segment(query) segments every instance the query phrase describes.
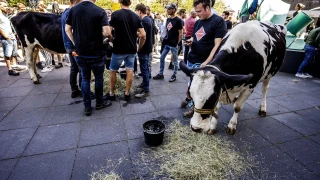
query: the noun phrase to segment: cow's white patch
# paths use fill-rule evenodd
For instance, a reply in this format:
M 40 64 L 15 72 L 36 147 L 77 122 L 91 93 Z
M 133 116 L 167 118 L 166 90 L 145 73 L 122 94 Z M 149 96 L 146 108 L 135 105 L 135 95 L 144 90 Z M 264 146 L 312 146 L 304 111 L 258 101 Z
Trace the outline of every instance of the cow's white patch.
M 264 32 L 261 27 L 259 22 L 257 21 L 251 21 L 249 22 L 240 24 L 230 31 L 229 37 L 225 43 L 222 47 L 221 50 L 225 50 L 230 53 L 236 53 L 238 49 L 242 46 L 244 49 L 245 47 L 245 43 L 247 42 L 251 43 L 252 46 L 255 50 L 258 53 L 262 56 L 264 60 L 263 64 L 264 70 L 267 63 L 267 55 L 265 52 L 265 48 L 264 41 L 270 42 L 269 41 L 269 35 Z M 243 31 L 245 28 L 246 32 L 244 33 Z

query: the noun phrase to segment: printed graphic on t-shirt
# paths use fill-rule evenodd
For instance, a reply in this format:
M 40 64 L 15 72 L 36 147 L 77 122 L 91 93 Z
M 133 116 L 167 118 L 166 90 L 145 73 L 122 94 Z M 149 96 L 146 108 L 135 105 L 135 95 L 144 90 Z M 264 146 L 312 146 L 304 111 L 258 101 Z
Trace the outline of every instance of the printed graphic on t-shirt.
M 170 30 L 173 26 L 171 22 L 169 22 L 167 26 L 168 31 L 170 31 Z
M 206 34 L 205 29 L 204 31 L 203 25 L 195 34 L 198 42 L 199 41 L 200 41 L 202 37 L 204 37 Z

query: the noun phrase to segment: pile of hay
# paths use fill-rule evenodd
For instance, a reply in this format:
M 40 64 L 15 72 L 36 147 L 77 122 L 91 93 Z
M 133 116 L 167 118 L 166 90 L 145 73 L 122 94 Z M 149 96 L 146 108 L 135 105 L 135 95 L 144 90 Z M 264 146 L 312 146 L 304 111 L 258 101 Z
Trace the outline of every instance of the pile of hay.
M 117 81 L 115 87 L 115 95 L 123 95 L 123 91 L 125 90 L 126 86 L 126 81 L 122 79 L 121 78 L 119 74 L 117 73 L 116 77 Z M 104 73 L 104 82 L 103 89 L 104 95 L 109 92 L 110 92 L 110 72 L 109 70 L 105 70 Z M 95 85 L 94 80 L 91 84 L 90 88 L 92 92 L 95 92 Z
M 107 173 L 103 171 L 97 171 L 99 172 L 95 172 L 91 174 L 91 180 L 122 180 L 123 178 L 121 176 L 114 172 L 113 171 L 109 173 Z
M 145 152 L 141 153 L 142 160 L 147 164 L 151 163 L 153 167 L 159 167 L 158 171 L 149 169 L 155 173 L 155 176 L 166 176 L 173 179 L 181 179 L 185 180 L 190 179 L 194 180 L 215 179 L 233 179 L 252 171 L 255 164 L 251 157 L 245 156 L 236 151 L 235 146 L 231 142 L 220 137 L 197 133 L 192 132 L 188 126 L 183 126 L 180 122 L 176 121 L 170 125 L 166 131 L 164 144 L 155 148 L 145 149 Z

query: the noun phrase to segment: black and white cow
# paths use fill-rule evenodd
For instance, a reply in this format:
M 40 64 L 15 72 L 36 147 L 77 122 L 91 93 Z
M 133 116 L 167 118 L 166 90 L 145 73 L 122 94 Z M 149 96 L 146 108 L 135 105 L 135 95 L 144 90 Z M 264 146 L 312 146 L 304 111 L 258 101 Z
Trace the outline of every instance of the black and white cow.
M 40 82 L 38 78 L 41 77 L 37 72 L 35 65 L 36 63 L 36 58 L 40 49 L 44 49 L 50 52 L 55 54 L 59 54 L 66 53 L 63 42 L 62 34 L 61 21 L 61 16 L 53 14 L 46 13 L 30 12 L 21 12 L 14 17 L 12 17 L 11 21 L 18 36 L 22 44 L 24 52 L 24 57 L 26 60 L 29 72 L 31 78 L 35 84 L 39 84 Z
M 279 70 L 283 62 L 286 48 L 286 39 L 285 41 L 286 27 L 279 25 L 275 25 L 270 22 L 251 21 L 246 23 L 240 24 L 230 31 L 226 35 L 223 39 L 218 51 L 214 58 L 209 65 L 200 68 L 190 69 L 181 61 L 180 67 L 187 75 L 191 76 L 191 82 L 188 91 L 194 102 L 194 113 L 190 123 L 192 130 L 198 132 L 202 131 L 211 134 L 215 134 L 218 118 L 218 111 L 222 104 L 233 103 L 234 113 L 230 120 L 226 130 L 228 134 L 234 134 L 236 129 L 238 114 L 244 106 L 245 102 L 251 94 L 258 83 L 262 81 L 262 100 L 259 112 L 260 116 L 266 116 L 266 94 L 270 80 Z

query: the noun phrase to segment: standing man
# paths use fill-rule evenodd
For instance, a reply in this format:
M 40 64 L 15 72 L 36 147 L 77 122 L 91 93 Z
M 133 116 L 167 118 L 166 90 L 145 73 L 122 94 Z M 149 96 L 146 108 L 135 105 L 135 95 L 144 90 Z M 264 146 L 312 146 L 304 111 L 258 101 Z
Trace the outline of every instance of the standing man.
M 106 94 L 106 99 L 112 100 L 112 101 L 116 100 L 115 93 L 114 95 L 116 80 L 116 73 L 120 66 L 123 61 L 125 62 L 126 72 L 126 89 L 124 93 L 124 100 L 129 101 L 131 96 L 130 95 L 130 91 L 133 79 L 133 73 L 135 56 L 137 52 L 137 38 L 139 38 L 139 42 L 138 51 L 140 51 L 144 44 L 146 36 L 146 34 L 144 30 L 139 16 L 130 10 L 129 7 L 131 4 L 131 0 L 119 0 L 121 6 L 121 10 L 116 11 L 112 13 L 110 25 L 114 30 L 113 51 L 110 66 L 110 93 Z
M 144 44 L 140 50 L 138 52 L 138 57 L 140 64 L 140 68 L 143 79 L 141 86 L 142 90 L 141 92 L 135 95 L 136 98 L 140 98 L 144 97 L 149 96 L 149 74 L 150 74 L 149 70 L 148 63 L 150 59 L 149 57 L 152 52 L 153 46 L 152 38 L 154 37 L 154 28 L 153 26 L 154 24 L 151 18 L 147 17 L 146 11 L 147 7 L 143 4 L 138 4 L 135 9 L 135 10 L 137 14 L 141 19 L 142 20 L 142 24 L 146 33 L 146 39 Z
M 226 29 L 226 25 L 224 21 L 221 17 L 217 15 L 212 13 L 209 0 L 196 0 L 194 4 L 195 11 L 199 17 L 199 20 L 195 23 L 194 28 L 194 32 L 193 30 L 192 36 L 186 43 L 187 46 L 191 46 L 191 51 L 189 52 L 187 64 L 189 68 L 193 68 L 206 66 L 213 58 L 221 42 L 227 31 Z M 191 100 L 187 93 L 187 98 L 181 102 L 181 108 L 186 107 Z M 191 117 L 193 114 L 193 108 L 189 108 L 191 109 L 183 114 L 186 117 Z
M 232 23 L 229 19 L 229 12 L 228 11 L 224 11 L 222 14 L 222 17 L 225 21 L 227 29 L 227 31 L 230 31 L 232 28 Z
M 320 48 L 320 27 L 317 28 L 312 30 L 308 35 L 306 40 L 306 44 L 304 48 L 305 52 L 305 57 L 298 70 L 298 71 L 295 76 L 297 77 L 304 78 L 312 78 L 313 76 L 307 73 L 308 69 L 312 63 L 316 60 L 316 55 Z
M 190 13 L 190 16 L 186 19 L 185 24 L 185 32 L 186 30 L 185 39 L 187 40 L 191 38 L 192 36 L 193 31 L 195 22 L 197 21 L 196 16 L 197 16 L 194 10 L 193 9 Z M 187 65 L 187 58 L 189 51 L 189 46 L 185 46 L 184 57 L 184 61 Z
M 171 77 L 169 81 L 170 82 L 174 82 L 176 79 L 176 75 L 178 68 L 178 43 L 181 41 L 182 37 L 183 25 L 183 21 L 175 15 L 177 8 L 175 4 L 172 3 L 167 6 L 166 5 L 167 12 L 170 17 L 167 19 L 166 24 L 167 35 L 166 36 L 163 40 L 163 46 L 164 44 L 163 50 L 161 54 L 160 61 L 160 69 L 159 74 L 158 74 L 152 78 L 156 80 L 164 79 L 163 72 L 164 72 L 165 60 L 166 56 L 170 50 L 173 56 L 174 69 L 174 73 Z
M 7 9 L 7 4 L 4 2 L 3 1 L 0 5 L 0 38 L 3 49 L 4 57 L 8 70 L 8 75 L 13 76 L 17 76 L 20 74 L 17 72 L 13 71 L 12 67 L 11 66 L 11 62 L 12 60 L 12 64 L 16 66 L 17 64 L 16 58 L 18 54 L 17 53 L 17 42 L 11 28 L 10 24 L 10 20 L 6 17 L 4 16 L 2 12 L 4 12 L 5 13 Z
M 66 20 L 69 14 L 69 12 L 70 8 L 71 8 L 80 2 L 81 1 L 75 0 L 70 0 L 70 7 L 66 9 L 65 10 L 61 16 L 62 34 L 63 39 L 65 48 L 67 53 L 68 53 L 71 65 L 70 68 L 70 84 L 72 92 L 71 94 L 71 98 L 73 98 L 77 97 L 81 95 L 81 92 L 78 87 L 77 82 L 77 76 L 79 72 L 79 68 L 75 60 L 75 58 L 72 54 L 72 52 L 75 52 L 75 48 L 72 42 L 68 37 L 65 31 Z M 82 78 L 81 80 L 81 75 L 79 75 L 79 86 L 81 89 L 81 84 Z
M 52 13 L 57 14 L 61 13 L 60 12 L 59 6 L 57 1 L 55 0 L 54 0 L 52 4 Z
M 157 52 L 157 41 L 156 37 L 158 32 L 159 32 L 159 30 L 156 24 L 155 23 L 155 22 L 151 15 L 150 7 L 148 6 L 146 6 L 146 11 L 147 17 L 149 17 L 152 21 L 153 33 L 151 38 L 152 38 L 153 51 L 151 54 L 150 52 L 148 65 L 149 69 L 149 79 L 151 78 L 152 66 L 153 57 L 153 53 L 154 52 L 158 53 Z
M 95 79 L 96 108 L 96 110 L 111 106 L 111 102 L 107 100 L 102 100 L 103 92 L 103 79 L 104 67 L 105 47 L 103 44 L 103 39 L 107 37 L 112 40 L 112 37 L 107 16 L 104 10 L 94 4 L 95 0 L 85 0 L 75 6 L 69 10 L 69 16 L 67 17 L 65 29 L 68 36 L 75 46 L 75 50 L 76 50 L 74 54 L 76 57 L 77 62 L 81 70 L 82 80 L 82 92 L 85 109 L 85 115 L 90 116 L 92 110 L 91 106 L 90 89 L 91 72 L 93 72 Z

